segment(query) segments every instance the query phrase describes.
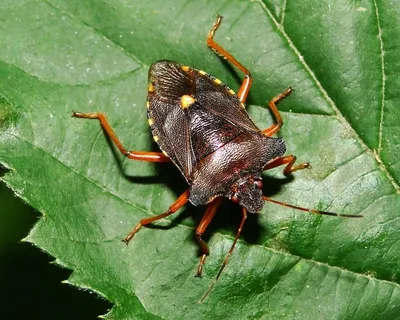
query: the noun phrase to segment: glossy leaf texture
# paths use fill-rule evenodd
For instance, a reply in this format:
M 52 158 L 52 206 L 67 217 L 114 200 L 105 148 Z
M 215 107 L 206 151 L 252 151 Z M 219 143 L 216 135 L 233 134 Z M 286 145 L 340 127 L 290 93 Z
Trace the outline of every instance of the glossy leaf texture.
M 116 305 L 105 317 L 109 319 L 206 319 L 223 317 L 229 319 L 397 319 L 400 313 L 400 220 L 399 67 L 400 3 L 393 1 L 334 1 L 322 0 L 300 1 L 123 1 L 52 0 L 40 1 L 11 0 L 0 3 L 0 162 L 10 170 L 2 179 L 20 197 L 44 215 L 26 239 L 52 255 L 60 265 L 73 270 L 69 283 L 98 292 Z M 72 111 L 105 111 L 119 137 L 127 147 L 137 150 L 158 150 L 150 137 L 145 108 L 148 68 L 155 60 L 168 59 L 208 71 L 237 90 L 242 76 L 214 55 L 205 45 L 205 38 L 218 12 L 225 18 L 215 38 L 253 72 L 254 83 L 249 100 L 249 112 L 259 127 L 266 128 L 273 120 L 267 108 L 267 101 L 291 85 L 296 91 L 278 106 L 286 123 L 279 134 L 287 141 L 288 154 L 295 154 L 301 162 L 310 161 L 314 168 L 294 173 L 293 179 L 285 179 L 279 168 L 265 173 L 265 192 L 268 196 L 297 205 L 348 214 L 363 214 L 362 220 L 317 216 L 267 203 L 261 213 L 251 216 L 225 272 L 207 300 L 201 305 L 198 301 L 214 277 L 233 239 L 240 214 L 235 206 L 223 205 L 207 237 L 211 250 L 202 279 L 193 277 L 198 263 L 198 247 L 194 239 L 194 229 L 205 209 L 189 206 L 180 214 L 162 222 L 163 229 L 142 229 L 127 247 L 120 241 L 141 218 L 162 213 L 186 187 L 178 171 L 171 164 L 149 164 L 125 160 L 107 140 L 96 121 L 70 118 Z

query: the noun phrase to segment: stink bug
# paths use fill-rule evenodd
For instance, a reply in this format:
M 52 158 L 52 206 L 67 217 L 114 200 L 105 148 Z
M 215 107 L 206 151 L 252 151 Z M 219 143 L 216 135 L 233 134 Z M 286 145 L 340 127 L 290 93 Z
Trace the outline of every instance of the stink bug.
M 216 281 L 226 265 L 238 239 L 247 216 L 247 212 L 257 212 L 261 210 L 266 200 L 288 207 L 317 214 L 350 217 L 362 217 L 315 210 L 299 207 L 277 201 L 264 196 L 262 192 L 262 172 L 278 166 L 285 165 L 283 173 L 288 176 L 294 171 L 310 167 L 309 163 L 294 164 L 297 158 L 293 155 L 283 156 L 286 148 L 283 138 L 271 138 L 282 126 L 283 122 L 276 104 L 293 92 L 290 87 L 269 102 L 269 107 L 276 119 L 276 123 L 263 130 L 257 128 L 247 114 L 244 105 L 252 83 L 251 73 L 243 65 L 213 39 L 214 35 L 221 23 L 222 17 L 218 16 L 207 37 L 207 45 L 217 54 L 227 60 L 246 75 L 237 94 L 219 80 L 201 70 L 166 60 L 157 61 L 150 67 L 149 74 L 147 106 L 148 121 L 155 141 L 163 152 L 149 152 L 129 151 L 125 149 L 109 124 L 104 113 L 73 113 L 73 117 L 93 119 L 98 119 L 105 132 L 115 144 L 122 154 L 131 159 L 152 162 L 173 162 L 184 176 L 190 187 L 162 214 L 141 220 L 123 241 L 127 244 L 141 228 L 174 213 L 189 201 L 196 206 L 207 205 L 205 213 L 196 231 L 196 237 L 202 253 L 196 275 L 201 276 L 206 258 L 209 254 L 209 249 L 202 236 L 214 216 L 224 196 L 242 207 L 242 219 L 231 247 L 216 277 Z

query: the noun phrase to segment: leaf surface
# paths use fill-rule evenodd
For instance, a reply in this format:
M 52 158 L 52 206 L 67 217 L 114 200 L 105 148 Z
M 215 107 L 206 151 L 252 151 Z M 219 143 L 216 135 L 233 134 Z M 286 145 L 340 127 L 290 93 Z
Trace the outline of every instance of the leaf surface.
M 308 319 L 397 319 L 400 313 L 399 179 L 399 85 L 398 74 L 400 55 L 398 42 L 400 5 L 383 1 L 264 1 L 195 1 L 153 2 L 110 0 L 100 2 L 71 0 L 23 1 L 4 1 L 0 6 L 0 42 L 0 161 L 11 170 L 3 179 L 19 196 L 44 215 L 26 239 L 54 256 L 59 264 L 74 271 L 68 282 L 96 291 L 116 304 L 106 318 L 113 319 L 205 319 L 221 317 L 229 319 L 274 319 L 285 318 Z M 198 261 L 194 230 L 204 209 L 191 206 L 169 220 L 175 222 L 171 228 L 141 230 L 127 248 L 120 241 L 140 219 L 162 213 L 187 186 L 173 165 L 140 163 L 124 159 L 107 141 L 97 122 L 71 118 L 71 111 L 104 111 L 124 145 L 134 150 L 158 150 L 150 137 L 145 108 L 148 66 L 156 60 L 169 59 L 207 71 L 237 90 L 242 76 L 223 64 L 205 45 L 205 37 L 218 11 L 225 19 L 215 38 L 253 73 L 254 83 L 249 100 L 249 113 L 262 129 L 273 123 L 266 102 L 292 84 L 296 92 L 279 104 L 285 123 L 280 133 L 287 143 L 288 154 L 295 154 L 300 162 L 311 161 L 313 169 L 296 172 L 294 179 L 285 179 L 278 168 L 265 174 L 265 191 L 268 196 L 297 205 L 342 213 L 364 215 L 364 219 L 345 219 L 316 216 L 267 203 L 260 214 L 251 216 L 225 272 L 205 304 L 197 303 L 212 280 L 232 242 L 239 219 L 239 211 L 229 204 L 222 207 L 208 234 L 211 254 L 207 261 L 203 279 L 193 278 Z

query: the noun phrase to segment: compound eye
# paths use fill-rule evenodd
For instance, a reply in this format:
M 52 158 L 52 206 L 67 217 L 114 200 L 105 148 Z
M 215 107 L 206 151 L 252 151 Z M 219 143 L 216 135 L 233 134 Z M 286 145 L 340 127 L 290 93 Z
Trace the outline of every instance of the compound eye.
M 239 201 L 239 199 L 237 195 L 235 194 L 231 197 L 231 201 L 235 203 L 238 203 Z
M 262 189 L 263 188 L 263 184 L 261 180 L 255 180 L 254 183 L 255 184 L 257 188 Z

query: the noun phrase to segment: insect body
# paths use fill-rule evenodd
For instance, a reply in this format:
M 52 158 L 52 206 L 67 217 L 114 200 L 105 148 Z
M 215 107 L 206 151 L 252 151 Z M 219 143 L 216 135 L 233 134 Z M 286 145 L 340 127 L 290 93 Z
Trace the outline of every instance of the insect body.
M 252 123 L 236 94 L 218 80 L 200 71 L 169 61 L 159 61 L 151 66 L 149 73 L 150 90 L 148 97 L 148 116 L 153 135 L 160 147 L 176 165 L 185 177 L 189 185 L 189 201 L 196 205 L 205 205 L 211 202 L 216 198 L 222 196 L 233 199 L 250 212 L 258 212 L 264 204 L 261 191 L 262 183 L 261 173 L 269 162 L 283 155 L 286 146 L 281 138 L 272 138 L 265 135 Z
M 148 120 L 154 139 L 163 152 L 149 152 L 127 151 L 114 133 L 103 113 L 73 113 L 73 117 L 98 119 L 107 134 L 123 154 L 131 159 L 152 162 L 173 162 L 183 174 L 189 186 L 171 206 L 166 212 L 140 221 L 124 240 L 127 244 L 141 228 L 175 212 L 189 201 L 195 205 L 207 205 L 206 211 L 196 231 L 196 237 L 202 253 L 196 275 L 201 276 L 206 258 L 209 254 L 209 249 L 202 236 L 214 216 L 224 197 L 242 206 L 242 219 L 234 241 L 216 277 L 218 279 L 228 260 L 240 234 L 248 212 L 259 212 L 266 200 L 289 207 L 318 214 L 352 217 L 360 216 L 345 215 L 298 207 L 270 199 L 262 194 L 262 171 L 282 165 L 286 165 L 283 171 L 286 176 L 297 170 L 310 167 L 308 163 L 302 163 L 295 166 L 296 156 L 283 156 L 286 150 L 284 139 L 271 137 L 280 129 L 283 123 L 276 104 L 292 92 L 291 88 L 273 98 L 268 104 L 276 119 L 276 123 L 263 130 L 256 127 L 249 117 L 244 107 L 252 82 L 250 72 L 228 52 L 213 40 L 214 34 L 220 25 L 222 17 L 218 16 L 207 38 L 207 45 L 219 55 L 226 59 L 246 75 L 237 94 L 230 89 L 219 80 L 202 71 L 170 61 L 162 60 L 155 63 L 150 67 L 147 104 Z

